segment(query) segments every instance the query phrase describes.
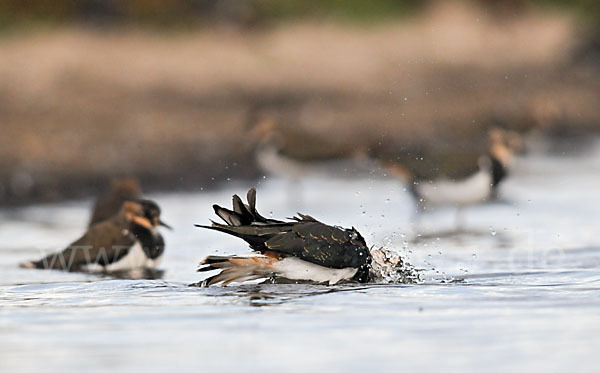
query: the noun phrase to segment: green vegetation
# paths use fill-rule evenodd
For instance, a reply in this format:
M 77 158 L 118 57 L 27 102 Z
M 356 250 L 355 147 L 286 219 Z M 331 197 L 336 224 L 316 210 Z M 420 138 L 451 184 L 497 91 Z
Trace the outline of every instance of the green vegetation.
M 25 25 L 40 23 L 50 24 L 79 23 L 86 23 L 106 25 L 125 25 L 129 24 L 156 27 L 185 27 L 214 22 L 225 22 L 243 25 L 259 25 L 279 20 L 308 17 L 349 19 L 354 20 L 377 20 L 405 15 L 424 2 L 416 0 L 257 0 L 131 0 L 124 1 L 114 0 L 80 0 L 76 1 L 62 0 L 3 0 L 0 4 L 0 26 Z
M 266 24 L 283 20 L 303 18 L 333 19 L 363 22 L 374 22 L 409 15 L 431 2 L 433 0 L 125 0 L 3 0 L 0 4 L 0 28 L 8 28 L 19 25 L 24 26 L 39 24 L 56 25 L 72 23 L 81 24 L 93 24 L 105 26 L 118 25 L 131 25 L 161 28 L 181 28 L 219 22 L 250 26 Z M 600 22 L 600 0 L 471 0 L 492 11 L 499 9 L 515 13 L 532 6 L 553 6 L 577 12 L 593 22 Z
M 600 0 L 574 0 L 570 1 L 566 0 L 535 0 L 534 3 L 545 6 L 550 6 L 574 12 L 584 21 L 589 24 L 596 27 L 600 27 Z

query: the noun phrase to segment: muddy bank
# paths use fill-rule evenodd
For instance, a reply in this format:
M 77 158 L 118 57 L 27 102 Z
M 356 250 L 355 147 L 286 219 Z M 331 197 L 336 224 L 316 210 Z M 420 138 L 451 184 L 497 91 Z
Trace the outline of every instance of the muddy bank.
M 364 147 L 377 156 L 393 157 L 397 154 L 471 153 L 485 147 L 485 131 L 492 126 L 501 126 L 525 133 L 534 129 L 560 137 L 596 133 L 599 129 L 600 80 L 597 70 L 573 61 L 571 52 L 580 44 L 573 21 L 564 15 L 532 13 L 509 19 L 496 19 L 474 9 L 439 6 L 416 19 L 366 28 L 326 24 L 296 24 L 246 33 L 218 29 L 163 35 L 130 31 L 104 33 L 76 28 L 7 36 L 0 39 L 0 205 L 89 196 L 104 188 L 111 177 L 125 175 L 139 176 L 146 191 L 209 187 L 228 178 L 252 178 L 263 174 L 252 157 L 257 140 L 249 134 L 254 117 L 275 117 L 283 131 L 294 127 L 323 139 L 335 146 Z M 319 149 L 297 149 L 311 154 Z

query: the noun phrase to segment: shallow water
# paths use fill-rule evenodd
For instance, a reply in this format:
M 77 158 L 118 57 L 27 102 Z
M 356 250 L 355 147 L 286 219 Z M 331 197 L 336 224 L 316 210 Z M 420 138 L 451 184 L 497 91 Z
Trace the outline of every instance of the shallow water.
M 407 285 L 352 285 L 338 286 L 253 284 L 225 287 L 198 288 L 187 286 L 204 278 L 195 272 L 198 262 L 209 253 L 245 253 L 245 245 L 234 238 L 192 227 L 194 223 L 206 223 L 212 216 L 212 203 L 228 204 L 233 193 L 243 194 L 250 185 L 231 182 L 218 191 L 150 196 L 163 206 L 164 219 L 176 229 L 164 232 L 168 247 L 161 267 L 166 271 L 161 280 L 121 280 L 95 275 L 19 269 L 16 263 L 62 247 L 83 232 L 91 201 L 0 211 L 0 370 L 116 370 L 142 369 L 146 371 L 228 369 L 241 367 L 245 370 L 306 369 L 356 370 L 375 369 L 434 371 L 481 370 L 596 371 L 600 359 L 595 351 L 600 344 L 600 239 L 597 234 L 600 209 L 600 150 L 581 157 L 556 158 L 532 156 L 522 159 L 502 190 L 501 202 L 472 207 L 463 211 L 463 227 L 456 233 L 452 208 L 423 215 L 417 227 L 411 223 L 414 207 L 402 185 L 385 177 L 355 181 L 314 178 L 291 190 L 288 182 L 266 177 L 258 186 L 258 207 L 265 216 L 287 217 L 301 210 L 329 223 L 357 227 L 369 244 L 394 249 L 422 272 L 423 283 Z M 303 191 L 297 198 L 290 198 L 289 191 Z

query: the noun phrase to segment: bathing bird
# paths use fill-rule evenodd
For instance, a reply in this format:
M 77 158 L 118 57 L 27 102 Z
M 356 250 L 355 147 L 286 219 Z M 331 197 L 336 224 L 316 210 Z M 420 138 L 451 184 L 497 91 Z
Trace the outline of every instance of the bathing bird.
M 92 225 L 83 235 L 62 251 L 51 254 L 40 260 L 21 263 L 22 268 L 53 269 L 69 271 L 92 271 L 99 269 L 107 272 L 124 271 L 142 268 L 155 268 L 161 258 L 165 248 L 165 244 L 162 236 L 157 229 L 159 225 L 171 228 L 160 220 L 160 208 L 155 202 L 148 200 L 124 201 L 119 212 L 111 218 Z
M 95 202 L 90 220 L 88 226 L 92 226 L 92 225 L 110 218 L 119 212 L 124 201 L 135 201 L 141 197 L 141 192 L 139 182 L 134 178 L 120 178 L 112 181 L 109 191 Z
M 247 205 L 237 195 L 233 195 L 233 211 L 217 205 L 212 205 L 215 212 L 225 223 L 212 222 L 210 226 L 200 225 L 196 226 L 226 233 L 245 240 L 254 252 L 247 255 L 220 256 L 214 255 L 209 256 L 200 263 L 199 272 L 219 270 L 220 272 L 204 280 L 204 285 L 223 284 L 266 278 L 334 284 L 344 281 L 368 282 L 371 278 L 370 270 L 371 255 L 363 237 L 355 228 L 346 229 L 325 224 L 308 215 L 299 214 L 288 221 L 282 221 L 263 217 L 256 209 L 256 191 L 253 187 L 247 194 Z

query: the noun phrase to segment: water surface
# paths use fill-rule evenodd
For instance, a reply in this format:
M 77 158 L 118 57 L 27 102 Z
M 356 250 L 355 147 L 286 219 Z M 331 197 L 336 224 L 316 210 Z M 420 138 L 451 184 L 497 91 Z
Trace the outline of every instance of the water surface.
M 198 371 L 235 368 L 253 371 L 282 369 L 379 370 L 417 369 L 421 372 L 471 370 L 597 371 L 600 340 L 600 239 L 597 234 L 600 209 L 600 151 L 580 157 L 529 157 L 522 160 L 502 189 L 502 201 L 466 209 L 462 229 L 456 233 L 452 208 L 423 215 L 417 227 L 412 222 L 414 205 L 401 184 L 385 177 L 355 181 L 313 178 L 292 189 L 287 181 L 266 177 L 258 184 L 258 207 L 264 215 L 287 217 L 301 210 L 329 223 L 357 227 L 370 245 L 383 246 L 397 251 L 422 272 L 422 283 L 331 286 L 263 284 L 204 288 L 187 286 L 204 278 L 194 270 L 206 254 L 243 253 L 248 249 L 238 239 L 192 227 L 194 223 L 206 223 L 212 216 L 212 203 L 228 204 L 233 193 L 244 194 L 250 184 L 229 182 L 217 191 L 149 196 L 162 204 L 165 220 L 176 228 L 164 233 L 168 246 L 163 263 L 164 277 L 158 280 L 121 280 L 98 275 L 19 269 L 16 263 L 65 246 L 84 230 L 91 202 L 86 201 L 2 211 L 0 215 L 0 370 L 88 370 Z M 297 198 L 290 197 L 289 191 L 303 191 Z

